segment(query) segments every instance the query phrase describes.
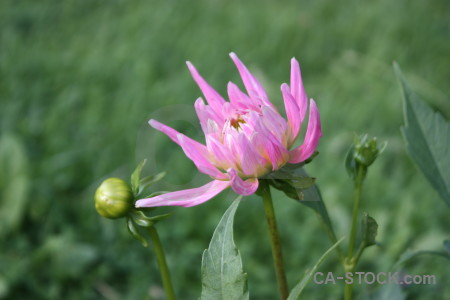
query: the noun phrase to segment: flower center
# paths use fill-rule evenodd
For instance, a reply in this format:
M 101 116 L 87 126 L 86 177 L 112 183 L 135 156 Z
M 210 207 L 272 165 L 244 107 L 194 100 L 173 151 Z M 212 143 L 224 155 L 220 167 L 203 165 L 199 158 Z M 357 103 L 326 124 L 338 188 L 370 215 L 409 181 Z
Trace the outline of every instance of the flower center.
M 234 127 L 237 130 L 241 129 L 240 126 L 241 123 L 244 124 L 246 123 L 242 117 L 241 116 L 241 115 L 236 116 L 238 117 L 232 118 L 230 120 L 230 126 Z

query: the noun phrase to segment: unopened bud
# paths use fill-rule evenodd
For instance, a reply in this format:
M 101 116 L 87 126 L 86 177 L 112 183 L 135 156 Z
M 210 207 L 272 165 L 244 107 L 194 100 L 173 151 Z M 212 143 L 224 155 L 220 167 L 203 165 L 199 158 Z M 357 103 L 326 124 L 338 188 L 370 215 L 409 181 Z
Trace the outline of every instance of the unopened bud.
M 354 143 L 350 148 L 347 154 L 345 161 L 346 168 L 350 176 L 355 180 L 358 176 L 359 169 L 361 169 L 363 179 L 366 175 L 368 167 L 375 161 L 379 154 L 383 152 L 386 146 L 386 142 L 379 145 L 376 138 L 368 139 L 367 134 L 359 137 L 355 135 Z
M 108 178 L 98 187 L 95 193 L 95 207 L 97 211 L 101 216 L 112 219 L 119 218 L 126 216 L 130 210 L 133 206 L 133 194 L 131 189 L 128 183 L 121 179 L 117 178 Z
M 354 159 L 360 164 L 366 167 L 370 166 L 374 162 L 378 155 L 384 148 L 384 143 L 381 148 L 378 147 L 377 140 L 375 137 L 367 141 L 367 136 L 363 136 L 363 137 L 359 139 L 355 139 Z

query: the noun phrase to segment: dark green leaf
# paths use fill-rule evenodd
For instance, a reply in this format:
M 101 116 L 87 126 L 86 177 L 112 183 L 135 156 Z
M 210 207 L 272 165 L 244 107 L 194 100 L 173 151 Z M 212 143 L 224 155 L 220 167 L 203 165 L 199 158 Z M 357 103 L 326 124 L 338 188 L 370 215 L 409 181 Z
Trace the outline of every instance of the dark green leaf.
M 302 167 L 305 164 L 303 163 L 293 165 L 291 164 L 285 166 L 279 170 L 275 172 L 269 174 L 262 179 L 268 180 L 269 184 L 277 189 L 282 191 L 289 197 L 296 200 L 303 200 L 304 198 L 303 191 L 314 186 L 315 178 L 309 177 Z
M 435 112 L 413 92 L 404 78 L 398 65 L 394 63 L 394 68 L 403 92 L 404 106 L 405 125 L 402 130 L 408 153 L 413 160 L 434 188 L 450 207 L 450 156 L 448 152 L 450 148 L 450 123 L 443 118 L 441 114 Z
M 233 219 L 240 200 L 243 197 L 238 197 L 230 206 L 223 216 L 215 230 L 208 249 L 204 251 L 202 259 L 202 287 L 201 300 L 208 300 L 248 299 L 249 295 L 247 287 L 247 275 L 243 270 L 240 254 L 234 243 L 233 236 Z
M 306 172 L 302 167 L 303 164 L 296 165 L 288 165 L 284 167 L 276 172 L 270 174 L 263 179 L 268 180 L 269 184 L 275 188 L 284 192 L 289 197 L 313 209 L 320 219 L 327 234 L 334 244 L 337 240 L 327 209 L 316 184 L 314 184 L 307 188 L 299 188 L 294 186 L 293 180 L 303 180 L 307 181 L 309 180 L 305 178 L 310 178 Z M 342 253 L 338 247 L 338 253 L 341 259 L 343 258 Z M 312 178 L 308 182 L 312 183 L 316 180 Z
M 364 247 L 368 247 L 372 245 L 376 244 L 375 237 L 376 239 L 378 229 L 378 225 L 376 221 L 370 216 L 366 213 L 364 213 L 364 216 L 362 220 L 362 242 L 364 246 Z
M 146 162 L 146 159 L 142 160 L 133 172 L 131 176 L 131 184 L 134 195 L 138 195 L 139 192 L 140 178 L 142 170 Z
M 294 300 L 298 299 L 300 295 L 313 275 L 321 264 L 329 254 L 331 252 L 343 241 L 345 237 L 343 237 L 332 246 L 321 256 L 317 262 L 312 268 L 312 269 L 307 272 L 302 279 L 293 289 L 289 295 L 288 300 Z
M 309 188 L 313 186 L 315 182 L 315 178 L 305 176 L 303 177 L 299 177 L 290 181 L 292 182 L 291 184 L 297 189 L 305 189 Z

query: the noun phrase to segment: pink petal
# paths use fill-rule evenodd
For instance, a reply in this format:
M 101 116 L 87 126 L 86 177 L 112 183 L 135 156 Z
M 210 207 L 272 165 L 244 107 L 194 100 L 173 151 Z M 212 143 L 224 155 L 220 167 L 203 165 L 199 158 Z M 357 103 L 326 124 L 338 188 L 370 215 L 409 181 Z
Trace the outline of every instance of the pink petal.
M 232 119 L 235 117 L 236 113 L 236 111 L 232 104 L 229 102 L 225 102 L 223 106 L 222 107 L 222 114 L 226 120 L 228 120 Z M 226 122 L 228 121 L 224 121 Z
M 281 90 L 283 95 L 285 106 L 287 116 L 289 123 L 290 130 L 290 134 L 288 144 L 289 147 L 294 142 L 297 137 L 300 130 L 301 124 L 301 119 L 299 109 L 291 93 L 287 84 L 281 84 Z
M 292 58 L 291 63 L 291 72 L 290 85 L 291 93 L 296 101 L 299 109 L 300 115 L 300 120 L 302 123 L 305 117 L 308 103 L 307 97 L 302 80 L 300 68 L 298 61 L 294 58 Z
M 263 174 L 267 167 L 268 161 L 261 156 L 256 149 L 253 141 L 249 141 L 245 134 L 241 132 L 237 139 L 237 145 L 240 161 L 240 165 L 243 173 L 248 176 L 253 176 L 257 177 Z
M 239 59 L 236 54 L 232 52 L 230 56 L 236 65 L 248 94 L 254 101 L 261 101 L 261 105 L 262 104 L 269 106 L 273 106 L 268 99 L 267 95 L 265 91 L 260 83 L 248 70 L 245 66 Z
M 209 120 L 212 120 L 217 124 L 223 125 L 223 121 L 221 116 L 220 118 L 210 106 L 205 105 L 202 98 L 198 98 L 195 102 L 194 106 L 202 128 L 205 134 L 207 133 L 207 128 Z
M 259 109 L 258 105 L 259 103 L 251 98 L 246 94 L 241 91 L 238 86 L 231 82 L 229 82 L 228 85 L 228 94 L 230 102 L 236 110 L 237 109 L 248 109 L 257 110 Z
M 211 176 L 217 179 L 225 179 L 226 175 L 218 170 L 215 166 L 211 164 L 209 156 L 207 152 L 205 153 L 203 148 L 204 146 L 200 144 L 202 147 L 202 149 L 199 149 L 195 141 L 185 136 L 186 135 L 178 134 L 179 145 L 181 146 L 187 157 L 191 159 L 197 167 L 199 171 L 203 173 Z
M 265 105 L 262 109 L 262 117 L 259 119 L 263 121 L 265 127 L 282 143 L 286 140 L 287 123 L 285 119 L 274 109 Z
M 212 135 L 207 135 L 206 140 L 207 148 L 215 161 L 215 164 L 219 167 L 223 168 L 225 170 L 231 167 L 233 168 L 237 165 L 235 164 L 237 160 L 234 154 L 218 140 Z
M 252 143 L 260 154 L 268 158 L 272 165 L 272 170 L 274 171 L 278 169 L 287 162 L 288 158 L 289 158 L 289 154 L 286 148 L 282 145 L 276 139 L 270 132 L 259 131 L 258 133 L 254 135 L 252 139 Z
M 231 182 L 231 186 L 234 191 L 239 194 L 242 195 L 246 196 L 254 194 L 258 188 L 259 184 L 259 182 L 257 178 L 252 178 L 245 180 L 245 181 L 238 176 L 237 172 L 233 169 L 229 169 L 228 172 Z
M 272 170 L 276 170 L 287 162 L 289 155 L 288 151 L 284 145 L 284 134 L 286 130 L 286 121 L 277 113 L 268 107 L 263 107 L 263 116 L 256 117 L 256 119 L 251 121 L 254 125 L 254 130 L 259 134 L 254 136 L 252 143 L 255 145 L 259 152 L 264 151 L 266 157 L 268 157 L 273 166 Z
M 205 97 L 207 102 L 218 115 L 221 116 L 222 106 L 226 101 L 224 100 L 222 96 L 209 85 L 201 76 L 191 62 L 188 61 L 187 64 L 193 78 L 200 88 Z
M 299 163 L 309 158 L 314 152 L 317 147 L 319 140 L 322 135 L 320 117 L 318 109 L 314 100 L 312 98 L 310 101 L 310 106 L 309 121 L 307 130 L 304 141 L 302 145 L 289 152 L 290 157 L 289 163 Z
M 188 158 L 192 160 L 199 170 L 199 171 L 203 173 L 211 176 L 215 178 L 224 178 L 224 174 L 217 169 L 210 161 L 210 157 L 207 148 L 203 145 L 194 140 L 193 140 L 170 127 L 159 122 L 155 120 L 150 120 L 149 123 L 152 127 L 164 133 L 171 139 L 181 147 Z
M 178 191 L 164 194 L 151 198 L 141 199 L 136 202 L 136 207 L 145 207 L 168 206 L 180 206 L 189 207 L 201 204 L 209 200 L 218 194 L 225 189 L 230 186 L 230 181 L 225 181 L 215 180 L 201 187 L 197 188 Z

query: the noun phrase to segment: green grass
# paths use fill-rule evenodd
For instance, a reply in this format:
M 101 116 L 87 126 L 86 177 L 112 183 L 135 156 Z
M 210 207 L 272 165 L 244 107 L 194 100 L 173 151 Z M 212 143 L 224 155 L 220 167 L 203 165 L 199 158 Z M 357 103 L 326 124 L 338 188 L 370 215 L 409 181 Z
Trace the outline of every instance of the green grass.
M 324 134 L 319 147 L 320 155 L 307 169 L 318 181 L 339 236 L 346 234 L 350 221 L 352 186 L 343 166 L 345 153 L 354 133 L 368 133 L 389 142 L 387 149 L 370 170 L 363 192 L 362 208 L 378 220 L 380 247 L 368 250 L 358 269 L 369 271 L 386 271 L 405 249 L 441 249 L 442 240 L 448 237 L 448 209 L 406 155 L 399 127 L 403 123 L 401 96 L 392 68 L 392 61 L 397 61 L 414 88 L 435 108 L 450 118 L 448 80 L 450 76 L 449 1 L 276 1 L 20 1 L 0 1 L 0 217 L 0 299 L 146 299 L 150 289 L 153 299 L 160 299 L 160 283 L 154 258 L 126 233 L 125 223 L 100 219 L 93 208 L 93 192 L 102 179 L 112 175 L 126 178 L 142 158 L 150 159 L 149 175 L 167 169 L 169 174 L 158 190 L 170 190 L 198 186 L 208 178 L 197 174 L 193 165 L 169 139 L 151 129 L 146 123 L 151 116 L 201 139 L 192 104 L 201 93 L 190 77 L 184 62 L 190 59 L 213 86 L 225 96 L 227 81 L 241 82 L 227 53 L 234 51 L 263 82 L 273 102 L 282 107 L 279 85 L 289 80 L 289 59 L 294 56 L 300 61 L 308 95 L 316 100 L 321 113 Z M 199 207 L 166 209 L 175 212 L 171 220 L 158 225 L 180 299 L 196 299 L 200 294 L 200 263 L 202 251 L 207 247 L 215 226 L 234 195 L 229 192 Z M 275 299 L 276 290 L 261 200 L 252 195 L 238 209 L 235 224 L 235 238 L 242 255 L 252 299 Z M 275 192 L 275 201 L 288 269 L 288 279 L 291 287 L 330 245 L 313 212 Z M 444 298 L 450 294 L 448 284 L 448 263 L 439 258 L 423 257 L 405 266 L 410 274 L 437 274 L 438 285 L 407 288 L 409 299 Z M 320 286 L 309 284 L 306 299 L 341 299 L 344 285 Z M 336 258 L 329 258 L 320 269 L 324 271 L 340 271 Z

